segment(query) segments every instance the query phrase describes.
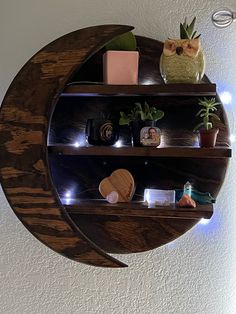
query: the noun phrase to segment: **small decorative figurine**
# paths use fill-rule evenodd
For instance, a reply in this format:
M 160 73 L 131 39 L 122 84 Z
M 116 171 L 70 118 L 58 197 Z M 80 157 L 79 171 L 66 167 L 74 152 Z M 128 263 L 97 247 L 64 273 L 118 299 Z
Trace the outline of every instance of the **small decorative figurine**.
M 187 181 L 184 186 L 182 198 L 175 204 L 179 207 L 188 207 L 195 208 L 196 206 L 196 202 L 191 198 L 192 190 L 191 182 Z
M 201 192 L 193 188 L 192 187 L 191 194 L 191 198 L 200 205 L 211 204 L 215 203 L 216 202 L 215 198 L 213 198 L 209 192 Z M 176 199 L 177 201 L 181 198 L 183 194 L 183 190 L 181 189 L 177 189 L 176 191 L 175 189 L 176 195 Z
M 196 207 L 196 203 L 189 195 L 185 194 L 183 194 L 182 198 L 175 204 L 179 207 L 185 207 L 194 208 Z
M 119 194 L 115 191 L 113 191 L 106 196 L 106 200 L 110 203 L 113 204 L 117 203 L 119 198 Z
M 184 186 L 184 189 L 183 194 L 188 195 L 191 197 L 192 186 L 191 185 L 189 181 L 187 181 Z
M 163 79 L 165 83 L 199 83 L 204 75 L 205 67 L 205 60 L 200 41 L 200 35 L 196 35 L 196 31 L 194 29 L 196 18 L 194 18 L 189 26 L 185 19 L 184 23 L 180 23 L 180 39 L 169 39 L 165 41 L 162 55 L 160 61 L 160 71 Z
M 99 190 L 101 194 L 107 201 L 111 203 L 122 202 L 130 202 L 134 194 L 135 189 L 135 185 L 133 177 L 129 171 L 125 169 L 116 169 L 110 176 L 105 178 L 100 182 L 99 186 Z

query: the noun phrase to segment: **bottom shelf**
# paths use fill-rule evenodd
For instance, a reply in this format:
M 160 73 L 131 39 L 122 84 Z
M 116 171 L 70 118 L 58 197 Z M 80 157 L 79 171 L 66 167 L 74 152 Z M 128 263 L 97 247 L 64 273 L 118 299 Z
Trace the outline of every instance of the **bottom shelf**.
M 70 214 L 97 215 L 113 215 L 118 216 L 141 217 L 166 218 L 189 219 L 202 219 L 200 218 L 210 219 L 213 214 L 213 205 L 211 204 L 199 205 L 195 208 L 179 208 L 174 204 L 170 206 L 164 206 L 148 207 L 147 203 L 141 202 L 136 202 L 122 203 L 110 204 L 104 200 L 80 200 L 76 199 L 70 200 L 61 199 L 62 203 L 66 210 Z

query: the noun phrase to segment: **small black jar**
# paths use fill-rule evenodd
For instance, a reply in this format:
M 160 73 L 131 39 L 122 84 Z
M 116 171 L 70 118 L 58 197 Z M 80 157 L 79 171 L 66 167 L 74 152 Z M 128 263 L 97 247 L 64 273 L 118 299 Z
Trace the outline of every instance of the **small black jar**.
M 119 137 L 118 130 L 118 123 L 116 120 L 110 119 L 102 119 L 98 118 L 96 119 L 88 119 L 86 125 L 86 138 L 88 143 L 92 145 L 106 145 L 106 146 L 115 144 Z

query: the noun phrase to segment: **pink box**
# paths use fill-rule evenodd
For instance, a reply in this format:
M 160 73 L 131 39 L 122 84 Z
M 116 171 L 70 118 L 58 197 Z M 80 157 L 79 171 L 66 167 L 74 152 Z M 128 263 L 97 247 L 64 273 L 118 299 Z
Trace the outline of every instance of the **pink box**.
M 139 51 L 107 51 L 103 56 L 103 77 L 104 83 L 108 84 L 119 85 L 133 85 L 138 84 L 138 75 L 139 55 Z

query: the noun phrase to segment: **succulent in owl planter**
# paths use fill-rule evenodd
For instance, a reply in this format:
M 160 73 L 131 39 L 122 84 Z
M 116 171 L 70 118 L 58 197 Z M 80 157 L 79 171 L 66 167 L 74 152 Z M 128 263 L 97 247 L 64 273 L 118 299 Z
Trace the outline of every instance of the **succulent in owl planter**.
M 190 25 L 187 25 L 186 18 L 184 23 L 180 23 L 180 39 L 169 39 L 164 42 L 163 52 L 160 59 L 160 71 L 163 79 L 165 83 L 199 83 L 204 75 L 205 67 L 205 58 L 201 46 L 200 39 L 200 35 L 196 35 L 196 31 L 194 29 L 196 18 L 195 16 Z

